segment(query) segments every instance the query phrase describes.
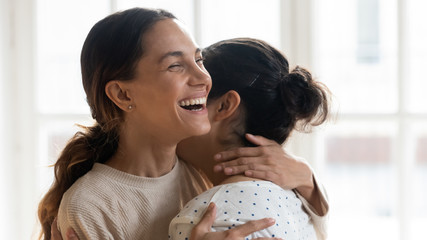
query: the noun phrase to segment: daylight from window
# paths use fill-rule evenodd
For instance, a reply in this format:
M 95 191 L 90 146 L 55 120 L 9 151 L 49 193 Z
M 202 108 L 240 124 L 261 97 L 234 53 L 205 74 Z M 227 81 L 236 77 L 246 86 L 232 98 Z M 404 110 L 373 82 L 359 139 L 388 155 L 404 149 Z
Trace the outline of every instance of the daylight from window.
M 1 78 L 0 91 L 5 97 L 13 94 L 28 100 L 17 101 L 11 105 L 4 96 L 0 99 L 1 129 L 6 132 L 0 139 L 1 158 L 12 158 L 16 163 L 2 163 L 0 190 L 14 195 L 9 198 L 2 197 L 3 213 L 0 231 L 6 235 L 5 239 L 34 239 L 38 230 L 36 216 L 37 203 L 53 181 L 53 164 L 70 137 L 78 130 L 77 124 L 89 125 L 93 123 L 81 83 L 79 56 L 84 39 L 94 23 L 112 12 L 133 7 L 147 7 L 164 8 L 172 12 L 187 25 L 201 47 L 232 37 L 251 37 L 265 40 L 281 50 L 291 59 L 291 65 L 307 66 L 316 78 L 327 85 L 333 94 L 333 119 L 309 135 L 299 133 L 285 146 L 288 150 L 307 159 L 312 165 L 318 177 L 327 190 L 330 202 L 329 225 L 329 240 L 379 239 L 406 240 L 427 239 L 427 147 L 427 82 L 424 71 L 427 66 L 427 17 L 427 0 L 319 0 L 315 1 L 245 0 L 147 0 L 90 0 L 59 1 L 53 0 L 3 1 L 1 13 L 8 13 L 0 19 L 0 74 Z M 10 43 L 28 45 L 34 60 L 31 66 L 17 64 L 21 55 L 12 58 L 15 52 Z M 22 113 L 30 112 L 29 119 L 19 119 L 19 124 L 28 124 L 30 133 L 12 137 L 13 131 L 7 127 Z M 30 44 L 20 39 L 20 28 L 33 29 Z M 30 136 L 25 142 L 33 144 L 25 154 L 21 152 L 21 137 Z M 28 70 L 34 73 L 33 79 L 19 80 L 19 72 Z M 17 3 L 30 3 L 31 14 L 27 15 L 22 5 Z M 22 13 L 28 25 L 13 20 Z M 24 174 L 19 168 L 26 165 L 34 174 Z M 31 82 L 32 88 L 23 87 L 27 81 Z M 7 220 L 14 219 L 10 228 Z M 18 78 L 14 83 L 8 79 Z M 3 169 L 12 166 L 9 172 Z M 11 114 L 16 118 L 7 118 Z M 20 213 L 13 216 L 15 210 Z

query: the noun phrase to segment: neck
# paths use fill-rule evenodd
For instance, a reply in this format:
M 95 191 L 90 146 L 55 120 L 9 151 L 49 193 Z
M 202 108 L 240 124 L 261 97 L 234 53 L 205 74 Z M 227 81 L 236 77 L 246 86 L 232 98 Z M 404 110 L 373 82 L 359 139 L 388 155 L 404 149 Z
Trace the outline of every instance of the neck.
M 127 173 L 139 176 L 148 177 L 159 177 L 165 175 L 171 171 L 176 161 L 176 144 L 163 142 L 158 138 L 150 136 L 143 136 L 133 133 L 125 133 L 120 135 L 119 143 L 117 151 L 106 163 L 108 165 L 114 168 Z
M 222 172 L 214 172 L 213 169 L 217 162 L 213 160 L 213 157 L 216 153 L 236 148 L 237 147 L 241 147 L 241 145 L 226 144 L 222 145 L 212 146 L 200 154 L 205 156 L 198 156 L 195 160 L 186 159 L 193 163 L 202 160 L 201 164 L 193 164 L 204 172 L 209 179 L 215 186 L 217 185 L 235 182 L 253 180 L 255 179 L 251 178 L 242 175 L 234 175 L 232 176 L 226 175 Z

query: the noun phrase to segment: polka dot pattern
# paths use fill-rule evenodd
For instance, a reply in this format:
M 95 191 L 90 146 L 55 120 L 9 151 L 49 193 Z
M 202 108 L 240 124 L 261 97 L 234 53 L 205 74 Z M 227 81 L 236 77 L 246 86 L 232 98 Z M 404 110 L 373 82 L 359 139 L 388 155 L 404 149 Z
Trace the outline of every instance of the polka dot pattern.
M 214 202 L 217 206 L 217 216 L 212 228 L 212 232 L 228 230 L 252 220 L 257 220 L 266 217 L 270 217 L 276 219 L 276 224 L 268 228 L 249 235 L 244 239 L 251 239 L 259 237 L 276 237 L 291 240 L 308 240 L 316 239 L 316 234 L 308 214 L 303 210 L 301 201 L 292 190 L 284 190 L 278 186 L 268 181 L 245 181 L 228 184 L 219 185 L 203 193 L 189 202 L 177 216 L 172 221 L 169 228 L 169 233 L 170 239 L 177 240 L 182 240 L 189 239 L 192 228 L 199 222 L 210 202 Z

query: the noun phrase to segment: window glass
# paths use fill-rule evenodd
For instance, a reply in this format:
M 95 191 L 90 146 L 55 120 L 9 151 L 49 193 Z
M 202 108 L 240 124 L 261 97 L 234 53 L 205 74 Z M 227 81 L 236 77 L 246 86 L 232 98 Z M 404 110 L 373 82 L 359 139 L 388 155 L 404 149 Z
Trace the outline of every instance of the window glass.
M 427 76 L 426 72 L 427 60 L 427 17 L 426 13 L 427 5 L 427 1 L 421 0 L 407 0 L 408 8 L 407 13 L 408 21 L 407 28 L 408 34 L 408 45 L 409 49 L 408 76 L 405 76 L 404 85 L 405 83 L 409 91 L 408 94 L 407 107 L 411 112 L 418 113 L 427 113 L 427 96 L 426 92 L 427 86 Z
M 396 198 L 396 190 L 395 186 L 396 174 L 393 167 L 392 155 L 392 147 L 396 129 L 392 122 L 380 121 L 366 121 L 346 120 L 329 127 L 324 140 L 325 155 L 322 178 L 327 188 L 331 206 L 330 221 L 330 239 L 361 239 L 366 238 L 366 233 L 371 234 L 371 239 L 397 239 L 397 235 Z M 356 225 L 360 231 L 354 231 Z
M 45 193 L 53 182 L 53 167 L 49 167 L 55 163 L 66 144 L 76 132 L 81 130 L 76 123 L 86 126 L 90 126 L 95 123 L 88 117 L 76 117 L 65 120 L 51 119 L 44 119 L 39 126 L 37 145 L 38 143 L 39 162 L 38 164 L 39 192 Z
M 84 41 L 91 27 L 99 20 L 105 17 L 110 11 L 109 1 L 97 0 L 86 1 L 86 0 L 65 1 L 43 0 L 37 0 L 37 6 L 36 57 L 37 86 L 36 93 L 38 110 L 42 113 L 89 113 L 89 109 L 85 100 L 85 96 L 81 81 L 80 68 L 80 52 Z
M 193 13 L 194 9 L 193 4 L 194 0 L 181 0 L 177 1 L 165 0 L 147 0 L 143 1 L 139 0 L 117 0 L 117 10 L 124 10 L 130 8 L 136 7 L 151 8 L 159 8 L 167 10 L 174 14 L 177 18 L 183 22 L 189 27 L 190 31 L 194 32 L 194 28 L 193 21 L 194 23 Z
M 413 209 L 412 207 L 413 219 L 412 224 L 410 224 L 411 230 L 411 236 L 413 240 L 420 239 L 427 239 L 427 230 L 425 226 L 427 226 L 427 208 L 425 207 L 427 202 L 427 191 L 425 191 L 427 188 L 427 124 L 421 120 L 419 123 L 414 124 L 412 131 L 415 133 L 415 165 L 413 177 L 412 190 L 413 196 L 410 198 L 413 199 Z
M 329 86 L 339 103 L 339 112 L 344 113 L 392 113 L 397 111 L 397 70 L 396 61 L 397 45 L 396 36 L 397 32 L 396 21 L 396 1 L 378 0 L 349 0 L 345 1 L 321 0 L 316 3 L 315 37 L 313 41 L 315 46 L 315 55 L 316 75 Z
M 201 0 L 202 15 L 201 24 L 202 28 L 201 45 L 205 47 L 218 41 L 235 37 L 250 37 L 262 39 L 277 47 L 280 47 L 280 2 L 277 0 L 263 1 L 265 0 L 236 0 L 232 1 L 226 0 Z
M 358 63 L 378 63 L 380 59 L 379 52 L 379 11 L 378 0 L 358 0 L 357 2 L 358 6 L 357 11 L 357 57 Z

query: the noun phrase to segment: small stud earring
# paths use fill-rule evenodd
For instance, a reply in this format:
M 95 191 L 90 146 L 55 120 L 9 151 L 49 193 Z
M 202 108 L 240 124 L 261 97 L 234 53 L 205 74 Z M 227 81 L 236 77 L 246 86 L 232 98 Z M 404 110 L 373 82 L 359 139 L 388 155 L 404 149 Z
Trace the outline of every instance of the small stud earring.
M 132 105 L 129 105 L 128 108 L 130 110 L 133 108 Z

